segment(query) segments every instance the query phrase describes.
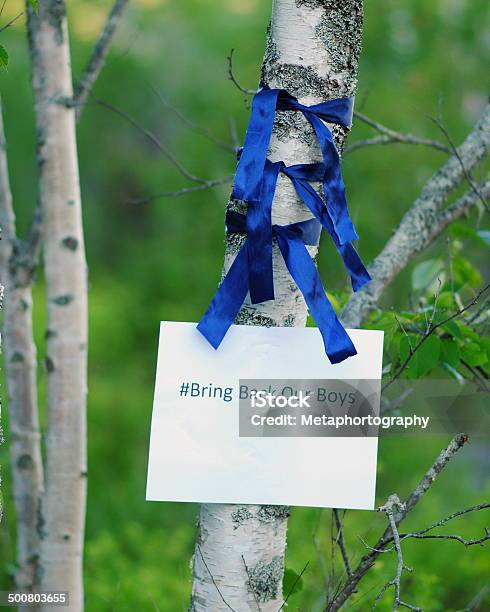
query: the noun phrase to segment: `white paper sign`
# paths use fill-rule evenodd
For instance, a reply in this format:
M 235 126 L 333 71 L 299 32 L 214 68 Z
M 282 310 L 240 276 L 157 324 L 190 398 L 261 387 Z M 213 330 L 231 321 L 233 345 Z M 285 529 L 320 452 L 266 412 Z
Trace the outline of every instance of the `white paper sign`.
M 146 500 L 217 503 L 290 505 L 364 509 L 374 509 L 377 459 L 377 437 L 239 437 L 238 388 L 240 379 L 381 379 L 383 332 L 369 330 L 348 330 L 359 354 L 339 364 L 331 365 L 326 357 L 320 333 L 316 328 L 267 328 L 251 326 L 232 326 L 216 352 L 197 330 L 195 323 L 161 322 L 150 445 Z M 201 390 L 208 387 L 199 397 L 190 395 L 192 382 Z M 232 397 L 228 402 L 223 394 L 227 388 Z M 221 388 L 222 394 L 212 397 L 215 388 Z

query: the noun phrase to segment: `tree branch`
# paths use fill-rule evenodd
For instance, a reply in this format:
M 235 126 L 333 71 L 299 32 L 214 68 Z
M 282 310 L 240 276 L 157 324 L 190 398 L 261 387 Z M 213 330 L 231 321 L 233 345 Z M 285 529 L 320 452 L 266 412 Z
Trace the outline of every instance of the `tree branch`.
M 207 180 L 197 177 L 187 170 L 175 156 L 166 145 L 159 140 L 156 135 L 142 125 L 125 111 L 114 105 L 94 97 L 94 101 L 101 106 L 117 114 L 143 134 L 153 145 L 157 147 L 160 151 L 177 170 L 187 179 L 194 182 L 202 183 L 206 183 Z
M 336 525 L 337 531 L 337 536 L 336 541 L 340 549 L 343 561 L 347 576 L 352 576 L 352 571 L 349 560 L 346 547 L 345 545 L 344 534 L 343 520 L 340 519 L 339 513 L 338 509 L 333 509 L 333 517 Z
M 159 199 L 173 197 L 177 197 L 191 193 L 213 188 L 213 187 L 231 182 L 233 179 L 233 174 L 222 178 L 205 180 L 202 184 L 192 187 L 183 188 L 173 191 L 162 192 L 145 197 L 130 199 L 130 203 L 134 205 L 144 205 Z
M 400 606 L 416 611 L 421 612 L 420 608 L 411 605 L 405 602 L 401 601 L 401 577 L 404 570 L 411 572 L 412 570 L 405 565 L 402 552 L 399 534 L 394 516 L 395 508 L 403 509 L 403 505 L 400 501 L 397 495 L 391 495 L 386 502 L 379 510 L 387 515 L 393 538 L 395 548 L 397 555 L 397 567 L 395 577 L 384 585 L 381 591 L 377 596 L 373 605 L 373 610 L 387 589 L 393 586 L 395 590 L 394 601 L 392 611 L 396 612 Z
M 451 441 L 447 448 L 443 450 L 404 503 L 393 514 L 394 524 L 398 527 L 408 514 L 419 502 L 448 463 L 466 443 L 469 438 L 464 434 L 458 434 Z M 326 611 L 331 612 L 337 611 L 355 591 L 360 581 L 389 543 L 393 541 L 392 527 L 389 526 L 368 553 L 364 555 L 350 577 L 340 591 L 327 606 Z
M 428 146 L 447 153 L 451 153 L 452 149 L 440 141 L 419 137 L 409 133 L 404 133 L 393 130 L 374 120 L 360 112 L 354 111 L 354 117 L 370 126 L 382 135 L 380 136 L 354 142 L 344 148 L 344 154 L 352 152 L 363 147 L 375 145 L 382 145 L 394 143 L 399 143 Z
M 232 48 L 229 55 L 227 56 L 228 66 L 228 74 L 229 80 L 231 80 L 236 87 L 243 93 L 248 96 L 252 96 L 256 94 L 257 90 L 246 88 L 241 85 L 236 78 L 234 74 L 233 65 L 233 61 L 234 49 Z
M 375 305 L 384 290 L 401 270 L 421 251 L 426 248 L 447 225 L 450 217 L 439 217 L 443 205 L 449 196 L 465 178 L 465 174 L 469 171 L 487 155 L 490 147 L 490 105 L 487 105 L 482 115 L 465 141 L 458 149 L 458 156 L 452 155 L 448 160 L 427 182 L 418 198 L 404 216 L 394 233 L 381 251 L 368 268 L 373 280 L 360 291 L 352 295 L 341 313 L 341 319 L 347 327 L 358 327 L 364 318 Z M 464 207 L 460 201 L 452 212 L 457 216 L 476 200 L 466 197 Z
M 95 82 L 105 63 L 109 48 L 119 23 L 124 10 L 129 0 L 116 0 L 109 14 L 102 31 L 96 44 L 86 67 L 77 85 L 73 98 L 73 102 L 76 107 L 76 119 L 79 120 L 89 94 Z

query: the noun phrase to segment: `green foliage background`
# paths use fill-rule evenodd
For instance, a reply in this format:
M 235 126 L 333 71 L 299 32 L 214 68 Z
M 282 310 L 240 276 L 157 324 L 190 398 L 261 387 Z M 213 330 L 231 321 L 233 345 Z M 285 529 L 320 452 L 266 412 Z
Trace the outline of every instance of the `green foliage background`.
M 84 216 L 90 278 L 89 491 L 86 556 L 86 610 L 186 610 L 190 587 L 190 567 L 197 509 L 194 505 L 145 503 L 145 478 L 158 329 L 160 319 L 197 320 L 207 305 L 219 280 L 223 250 L 223 213 L 229 186 L 137 207 L 130 199 L 189 185 L 139 132 L 96 102 L 95 97 L 122 108 L 162 139 L 192 172 L 208 179 L 233 173 L 234 157 L 191 131 L 152 93 L 150 84 L 192 120 L 229 142 L 232 122 L 241 140 L 249 116 L 243 97 L 227 79 L 226 57 L 233 46 L 236 50 L 235 71 L 248 88 L 256 85 L 271 3 L 258 0 L 133 0 L 78 129 Z M 485 68 L 489 50 L 487 1 L 479 0 L 411 0 L 366 1 L 364 48 L 359 73 L 358 109 L 395 129 L 443 139 L 428 117 L 442 109 L 444 121 L 455 142 L 461 142 L 486 102 Z M 345 158 L 343 167 L 351 208 L 361 235 L 360 251 L 369 261 L 380 249 L 429 176 L 442 162 L 445 154 L 429 149 L 399 145 L 359 151 Z M 416 569 L 403 580 L 404 599 L 432 611 L 462 610 L 486 583 L 489 555 L 482 547 L 466 549 L 456 542 L 406 542 L 406 564 Z M 20 232 L 25 231 L 37 199 L 34 125 L 23 19 L 0 35 L 11 62 L 0 78 L 9 151 L 10 172 Z M 315 530 L 323 554 L 330 567 L 328 511 L 294 507 L 290 523 L 287 567 L 298 573 L 309 560 L 301 590 L 290 598 L 290 609 L 322 610 L 325 594 L 320 562 L 311 536 Z M 418 529 L 453 511 L 481 501 L 488 492 L 488 457 L 476 442 L 445 472 L 406 527 Z M 441 437 L 417 442 L 392 438 L 380 440 L 379 503 L 391 492 L 406 496 L 447 440 Z M 107 0 L 69 0 L 69 12 L 74 74 L 80 75 L 110 4 Z M 405 311 L 410 323 L 409 292 L 416 292 L 430 304 L 431 286 L 430 265 L 403 273 L 386 294 L 383 307 Z M 1 529 L 0 588 L 8 588 L 15 570 L 14 525 L 10 496 L 6 448 L 1 452 L 6 509 Z M 486 256 L 473 231 L 461 231 L 451 238 L 470 266 L 459 288 L 464 300 L 480 283 Z M 369 512 L 348 512 L 346 520 L 348 543 L 356 561 L 364 552 L 359 535 L 373 543 L 385 522 L 383 517 Z M 346 610 L 367 610 L 383 583 L 394 575 L 396 561 L 391 553 L 381 557 Z M 319 263 L 327 287 L 342 301 L 347 283 L 330 247 L 325 243 Z M 41 406 L 44 398 L 44 296 L 42 276 L 35 289 Z M 395 342 L 386 358 L 396 364 L 402 349 L 387 312 L 375 315 L 370 323 L 392 330 Z M 459 521 L 456 531 L 473 538 L 482 534 L 484 516 Z M 447 261 L 445 236 L 417 261 Z M 8 1 L 3 18 L 7 20 L 23 8 L 20 1 Z M 369 128 L 356 123 L 350 140 L 370 135 Z M 463 226 L 474 229 L 478 220 L 474 215 Z M 378 608 L 391 609 L 387 595 Z M 430 367 L 439 368 L 439 356 Z

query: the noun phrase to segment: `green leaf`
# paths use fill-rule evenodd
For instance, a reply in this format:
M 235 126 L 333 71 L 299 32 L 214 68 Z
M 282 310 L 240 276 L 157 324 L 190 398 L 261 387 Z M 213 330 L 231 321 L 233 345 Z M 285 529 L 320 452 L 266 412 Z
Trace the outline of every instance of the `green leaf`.
M 303 586 L 303 581 L 302 577 L 293 570 L 289 568 L 286 568 L 284 573 L 283 584 L 283 590 L 284 596 L 293 595 L 298 592 L 302 590 Z
M 39 8 L 39 0 L 28 0 L 28 3 L 29 5 L 33 10 L 37 12 Z
M 459 363 L 460 359 L 460 351 L 457 343 L 453 340 L 443 340 L 441 346 L 441 361 L 450 365 L 451 367 L 456 368 Z
M 425 341 L 415 353 L 413 359 L 412 377 L 420 378 L 435 368 L 438 364 L 441 351 L 441 341 L 437 335 L 433 334 L 426 339 Z
M 480 230 L 476 230 L 472 227 L 463 223 L 454 223 L 450 228 L 450 234 L 455 237 L 465 239 L 465 238 L 474 240 L 478 244 L 482 245 L 490 246 L 490 231 Z
M 412 273 L 412 286 L 414 290 L 419 290 L 427 288 L 437 277 L 443 269 L 444 265 L 443 261 L 437 258 L 424 261 L 415 266 Z
M 471 287 L 479 287 L 482 283 L 482 277 L 480 273 L 468 260 L 461 256 L 457 256 L 453 258 L 453 271 L 455 283 L 463 286 L 467 284 Z
M 9 55 L 7 51 L 3 45 L 0 45 L 0 68 L 4 68 L 5 70 L 8 66 L 9 62 Z
M 466 344 L 461 348 L 462 358 L 467 363 L 472 366 L 479 366 L 485 364 L 487 361 L 487 356 L 486 347 L 482 346 L 475 342 L 471 342 Z

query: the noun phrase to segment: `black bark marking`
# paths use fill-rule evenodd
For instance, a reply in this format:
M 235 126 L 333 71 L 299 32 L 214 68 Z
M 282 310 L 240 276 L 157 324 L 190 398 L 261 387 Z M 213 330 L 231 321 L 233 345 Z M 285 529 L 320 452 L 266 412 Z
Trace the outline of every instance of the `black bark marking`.
M 60 46 L 64 43 L 63 27 L 66 16 L 66 5 L 64 0 L 50 0 L 45 4 L 45 9 L 48 21 L 55 31 L 55 42 Z
M 45 333 L 45 339 L 47 340 L 58 336 L 58 332 L 54 330 L 48 329 L 47 329 Z
M 282 557 L 276 555 L 269 564 L 261 560 L 254 567 L 249 569 L 249 578 L 247 584 L 251 590 L 256 596 L 259 602 L 264 603 L 273 599 L 277 598 L 280 585 L 284 570 Z
M 10 359 L 10 363 L 23 363 L 25 360 L 24 355 L 21 353 L 17 351 L 15 351 L 12 355 Z
M 53 303 L 59 306 L 65 306 L 71 303 L 75 298 L 72 294 L 66 294 L 55 297 L 51 300 Z
M 253 518 L 253 514 L 250 511 L 246 506 L 240 506 L 231 513 L 231 517 L 233 524 L 234 530 L 238 529 L 244 522 Z
M 75 237 L 71 236 L 66 236 L 61 242 L 62 246 L 72 251 L 76 251 L 78 247 L 78 241 Z
M 32 469 L 33 465 L 33 461 L 31 455 L 27 454 L 21 454 L 17 460 L 17 467 L 22 470 Z
M 45 365 L 47 373 L 50 374 L 54 372 L 55 371 L 55 367 L 54 362 L 48 355 L 45 360 Z
M 282 521 L 286 519 L 290 516 L 290 510 L 288 506 L 262 505 L 259 510 L 257 514 L 258 520 L 264 523 L 273 523 L 278 521 Z
M 42 540 L 46 537 L 47 533 L 45 529 L 45 520 L 42 511 L 42 498 L 39 498 L 39 501 L 37 509 L 37 513 L 36 530 L 40 539 Z

